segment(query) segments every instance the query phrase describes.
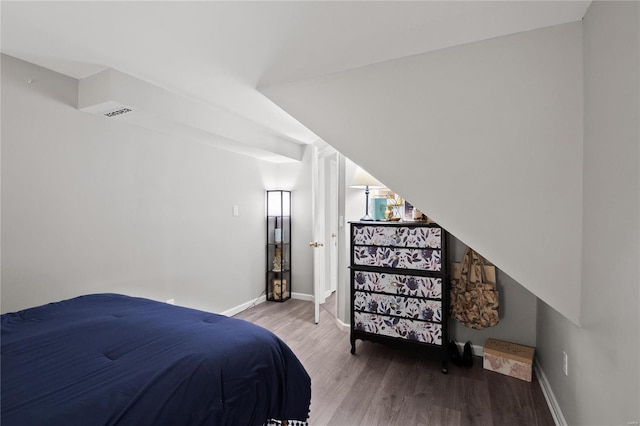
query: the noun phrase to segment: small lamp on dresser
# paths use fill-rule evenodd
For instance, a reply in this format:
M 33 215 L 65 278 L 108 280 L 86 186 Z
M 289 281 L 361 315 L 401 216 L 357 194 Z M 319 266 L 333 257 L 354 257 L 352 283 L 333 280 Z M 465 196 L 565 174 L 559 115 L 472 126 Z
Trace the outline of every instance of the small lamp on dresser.
M 358 166 L 355 172 L 352 180 L 350 186 L 352 188 L 365 188 L 366 204 L 366 211 L 365 215 L 359 220 L 364 221 L 373 221 L 369 214 L 369 198 L 370 188 L 382 188 L 385 186 L 383 184 L 363 169 Z

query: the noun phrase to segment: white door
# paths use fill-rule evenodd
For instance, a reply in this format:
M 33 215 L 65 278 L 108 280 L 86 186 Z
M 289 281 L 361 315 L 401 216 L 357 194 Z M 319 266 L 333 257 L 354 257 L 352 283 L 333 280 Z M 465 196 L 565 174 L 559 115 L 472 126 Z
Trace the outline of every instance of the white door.
M 327 297 L 337 290 L 338 284 L 338 260 L 339 254 L 338 241 L 339 219 L 339 172 L 338 165 L 339 153 L 329 146 L 319 149 L 316 145 L 312 149 L 312 220 L 313 232 L 311 246 L 314 251 L 314 294 L 315 322 L 319 323 L 320 305 L 325 303 Z M 336 296 L 336 306 L 338 301 Z
M 312 239 L 310 246 L 314 252 L 313 258 L 314 264 L 314 280 L 313 284 L 314 290 L 314 307 L 315 323 L 319 323 L 320 311 L 320 304 L 324 303 L 325 299 L 325 267 L 324 232 L 325 225 L 324 210 L 324 164 L 319 159 L 318 148 L 314 146 L 312 149 L 312 162 L 311 173 L 312 189 Z
M 327 282 L 326 295 L 329 295 L 337 290 L 338 276 L 338 219 L 339 215 L 338 202 L 339 193 L 338 182 L 338 154 L 335 153 L 327 158 L 327 164 L 328 172 L 326 178 L 327 185 L 325 195 L 326 193 L 325 203 L 326 241 L 327 241 L 325 254 L 328 261 L 326 267 L 328 276 Z

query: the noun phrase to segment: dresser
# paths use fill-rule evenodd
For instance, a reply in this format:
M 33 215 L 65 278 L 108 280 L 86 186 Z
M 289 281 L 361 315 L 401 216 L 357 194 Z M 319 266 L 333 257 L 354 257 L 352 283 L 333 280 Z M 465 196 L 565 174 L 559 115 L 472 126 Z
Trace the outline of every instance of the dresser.
M 351 222 L 350 227 L 351 242 L 350 265 L 351 287 L 351 328 L 350 333 L 351 353 L 355 355 L 357 339 L 367 340 L 436 354 L 442 361 L 442 372 L 447 373 L 448 344 L 449 290 L 447 248 L 447 233 L 438 224 L 417 222 Z

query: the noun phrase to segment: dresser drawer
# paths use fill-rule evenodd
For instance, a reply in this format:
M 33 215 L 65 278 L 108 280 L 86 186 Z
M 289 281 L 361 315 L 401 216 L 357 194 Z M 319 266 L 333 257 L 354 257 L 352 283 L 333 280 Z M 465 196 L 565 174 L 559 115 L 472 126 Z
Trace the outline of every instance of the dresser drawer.
M 353 260 L 355 265 L 391 268 L 429 271 L 440 272 L 442 269 L 441 256 L 441 250 L 437 249 L 397 248 L 366 246 L 354 246 Z
M 354 323 L 352 326 L 354 330 L 380 335 L 412 341 L 438 345 L 442 345 L 442 325 L 437 323 L 426 322 L 383 315 L 359 312 L 354 312 Z
M 354 271 L 354 289 L 361 291 L 371 291 L 435 299 L 442 299 L 442 277 L 431 277 L 407 275 L 392 273 L 386 273 L 363 271 Z
M 401 296 L 357 291 L 354 295 L 354 309 L 358 311 L 372 313 L 392 315 L 412 319 L 416 319 L 435 322 L 442 322 L 442 302 L 440 301 Z
M 374 226 L 362 225 L 353 227 L 353 243 L 356 245 L 370 245 L 383 246 L 404 247 L 425 248 L 440 249 L 442 246 L 442 235 L 441 228 L 437 227 L 415 227 L 405 226 L 401 227 L 391 226 Z

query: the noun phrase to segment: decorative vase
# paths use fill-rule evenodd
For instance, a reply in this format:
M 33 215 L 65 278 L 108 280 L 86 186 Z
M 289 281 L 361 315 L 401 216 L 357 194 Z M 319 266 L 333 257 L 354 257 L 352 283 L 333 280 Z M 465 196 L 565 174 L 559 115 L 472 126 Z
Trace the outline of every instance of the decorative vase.
M 276 247 L 275 254 L 273 261 L 273 269 L 271 269 L 275 272 L 281 272 L 282 270 L 282 264 L 281 249 Z
M 385 213 L 385 216 L 386 220 L 391 220 L 394 216 L 394 210 L 392 205 L 387 205 Z

